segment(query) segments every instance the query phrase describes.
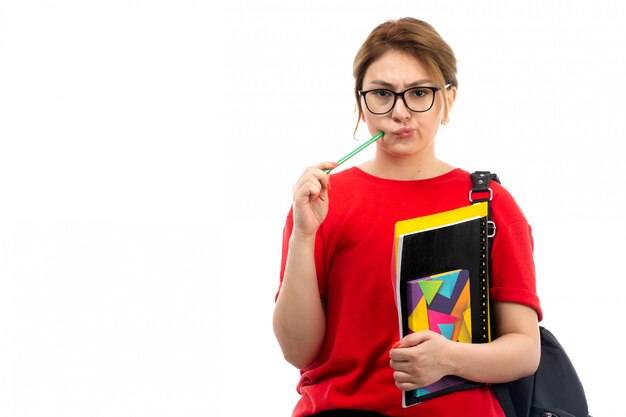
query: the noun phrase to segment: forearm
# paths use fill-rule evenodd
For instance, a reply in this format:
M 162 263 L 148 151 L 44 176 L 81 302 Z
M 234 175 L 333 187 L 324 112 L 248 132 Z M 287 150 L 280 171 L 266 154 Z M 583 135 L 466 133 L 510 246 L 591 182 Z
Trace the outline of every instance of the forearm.
M 532 374 L 537 368 L 539 356 L 533 339 L 523 334 L 507 334 L 490 343 L 482 344 L 457 343 L 452 354 L 455 374 L 469 380 L 488 383 L 501 383 L 511 381 Z
M 325 337 L 325 311 L 319 294 L 314 257 L 314 238 L 303 238 L 293 235 L 290 239 L 285 271 L 280 292 L 276 302 L 273 321 L 274 332 L 286 360 L 297 368 L 302 369 L 311 363 L 319 353 Z
M 496 318 L 500 318 L 496 332 L 500 336 L 490 343 L 482 344 L 475 344 L 457 343 L 452 350 L 452 362 L 455 368 L 455 374 L 470 380 L 491 383 L 498 383 L 511 381 L 532 374 L 538 367 L 540 356 L 540 345 L 537 319 L 535 311 L 527 307 L 510 303 L 496 303 L 494 310 Z

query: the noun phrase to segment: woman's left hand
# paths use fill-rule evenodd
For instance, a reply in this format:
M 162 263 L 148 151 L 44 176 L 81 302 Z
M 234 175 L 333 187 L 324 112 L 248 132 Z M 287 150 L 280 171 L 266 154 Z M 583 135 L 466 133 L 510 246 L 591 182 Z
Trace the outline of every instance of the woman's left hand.
M 408 335 L 401 340 L 399 345 L 390 350 L 390 366 L 394 371 L 393 376 L 397 387 L 404 391 L 425 387 L 452 373 L 453 368 L 450 362 L 449 354 L 452 342 L 441 335 L 432 331 L 422 331 Z

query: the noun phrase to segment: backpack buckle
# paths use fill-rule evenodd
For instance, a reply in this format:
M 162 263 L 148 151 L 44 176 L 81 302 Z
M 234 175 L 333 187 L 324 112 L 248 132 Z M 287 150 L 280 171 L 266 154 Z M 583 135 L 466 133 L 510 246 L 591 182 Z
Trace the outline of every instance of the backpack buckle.
M 495 236 L 497 228 L 495 222 L 494 222 L 490 220 L 487 223 L 487 236 L 488 238 L 492 238 Z
M 474 190 L 470 190 L 468 196 L 469 201 L 473 204 L 474 202 L 487 201 L 491 201 L 493 197 L 493 192 L 491 188 L 487 188 L 486 190 L 482 190 L 478 191 Z M 478 198 L 474 199 L 473 196 L 474 193 L 483 193 L 485 192 L 489 192 L 489 197 L 488 199 L 484 198 Z

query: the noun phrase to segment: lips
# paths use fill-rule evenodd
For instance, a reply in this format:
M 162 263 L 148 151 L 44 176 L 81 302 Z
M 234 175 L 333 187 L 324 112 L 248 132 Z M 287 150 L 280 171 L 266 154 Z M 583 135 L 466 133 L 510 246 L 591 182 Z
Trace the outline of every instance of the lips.
M 410 128 L 402 128 L 398 130 L 393 133 L 399 138 L 407 138 L 411 136 L 412 136 L 415 131 L 414 129 Z

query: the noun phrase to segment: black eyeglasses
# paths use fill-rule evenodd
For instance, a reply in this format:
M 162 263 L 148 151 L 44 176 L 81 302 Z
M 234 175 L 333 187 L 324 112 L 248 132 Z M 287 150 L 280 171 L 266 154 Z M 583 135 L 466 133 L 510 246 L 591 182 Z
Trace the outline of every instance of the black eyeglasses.
M 364 91 L 358 89 L 358 94 L 363 97 L 367 108 L 372 114 L 381 115 L 390 112 L 394 107 L 398 98 L 401 97 L 406 107 L 413 112 L 425 112 L 431 109 L 434 103 L 436 92 L 442 89 L 438 87 L 413 87 L 398 93 L 387 89 L 375 89 Z M 449 88 L 451 84 L 447 84 L 444 88 Z

